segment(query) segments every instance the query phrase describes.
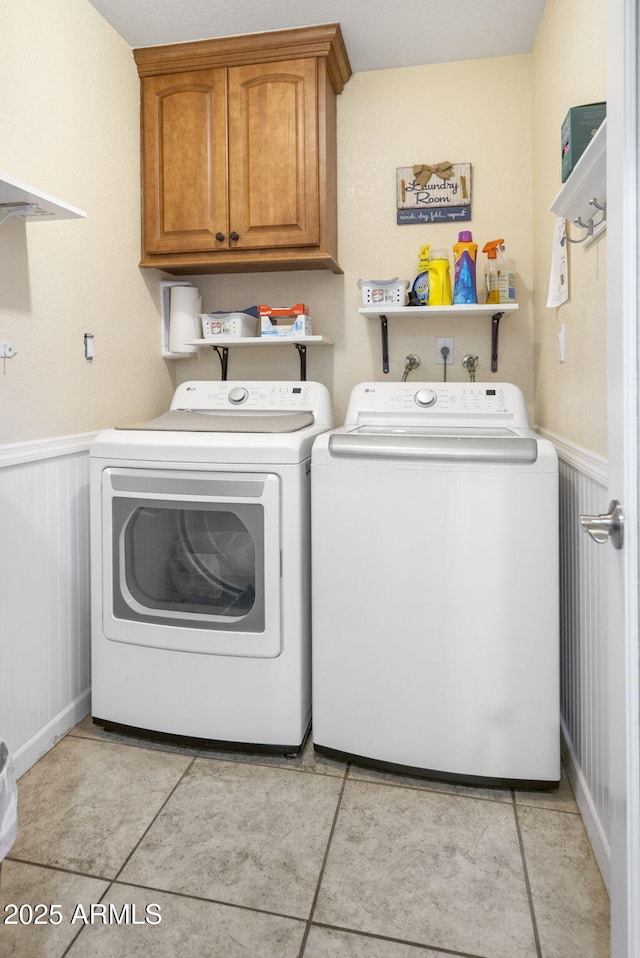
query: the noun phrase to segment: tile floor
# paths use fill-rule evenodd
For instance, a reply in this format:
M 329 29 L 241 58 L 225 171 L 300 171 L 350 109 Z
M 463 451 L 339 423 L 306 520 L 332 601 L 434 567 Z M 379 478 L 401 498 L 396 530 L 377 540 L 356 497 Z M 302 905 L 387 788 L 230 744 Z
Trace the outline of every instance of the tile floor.
M 19 781 L 19 837 L 3 867 L 0 889 L 0 956 L 8 958 L 304 958 L 608 958 L 609 902 L 567 779 L 556 793 L 518 793 L 440 785 L 347 767 L 314 755 L 311 746 L 297 759 L 226 754 L 154 745 L 99 730 L 87 717 Z M 10 925 L 11 903 L 24 906 Z

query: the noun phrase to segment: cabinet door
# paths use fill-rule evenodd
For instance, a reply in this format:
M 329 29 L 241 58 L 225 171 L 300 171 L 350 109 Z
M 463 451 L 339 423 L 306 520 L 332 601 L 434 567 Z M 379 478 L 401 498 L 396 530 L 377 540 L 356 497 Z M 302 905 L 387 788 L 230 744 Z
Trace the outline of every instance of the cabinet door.
M 317 63 L 315 58 L 233 67 L 228 69 L 229 147 L 229 228 L 232 239 L 229 248 L 246 249 L 311 246 L 319 244 L 319 208 Z
M 185 252 L 228 248 L 228 219 L 226 157 L 226 69 L 212 69 L 144 78 L 142 87 L 143 135 L 143 248 L 148 253 Z M 217 241 L 216 234 L 225 238 Z

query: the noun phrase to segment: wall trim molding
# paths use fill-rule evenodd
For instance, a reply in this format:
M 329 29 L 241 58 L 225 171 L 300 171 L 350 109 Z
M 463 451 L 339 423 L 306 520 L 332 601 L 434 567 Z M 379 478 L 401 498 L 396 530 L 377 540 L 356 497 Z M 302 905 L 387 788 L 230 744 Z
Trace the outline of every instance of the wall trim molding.
M 90 444 L 97 434 L 95 431 L 51 439 L 44 439 L 0 445 L 0 468 L 36 461 L 87 452 Z
M 611 852 L 609 839 L 605 833 L 596 808 L 593 802 L 588 784 L 582 771 L 576 755 L 570 743 L 570 739 L 565 724 L 561 720 L 561 748 L 563 762 L 582 818 L 598 865 L 607 891 L 610 889 Z
M 42 757 L 72 728 L 76 725 L 90 712 L 91 702 L 91 686 L 83 691 L 26 742 L 15 751 L 13 756 L 16 778 L 22 776 Z
M 605 457 L 584 448 L 550 431 L 540 428 L 536 431 L 543 437 L 551 441 L 556 448 L 559 457 L 573 466 L 583 474 L 606 487 L 608 480 L 608 461 Z

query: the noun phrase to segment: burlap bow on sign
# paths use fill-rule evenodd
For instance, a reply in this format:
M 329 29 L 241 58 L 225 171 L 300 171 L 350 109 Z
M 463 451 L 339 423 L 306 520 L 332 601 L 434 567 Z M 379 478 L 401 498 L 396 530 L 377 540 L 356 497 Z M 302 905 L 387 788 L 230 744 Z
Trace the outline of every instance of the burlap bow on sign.
M 432 174 L 435 174 L 443 180 L 447 180 L 455 176 L 452 165 L 449 161 L 444 161 L 439 163 L 431 165 L 426 164 L 414 165 L 412 169 L 416 182 L 420 188 L 424 188 L 431 178 Z

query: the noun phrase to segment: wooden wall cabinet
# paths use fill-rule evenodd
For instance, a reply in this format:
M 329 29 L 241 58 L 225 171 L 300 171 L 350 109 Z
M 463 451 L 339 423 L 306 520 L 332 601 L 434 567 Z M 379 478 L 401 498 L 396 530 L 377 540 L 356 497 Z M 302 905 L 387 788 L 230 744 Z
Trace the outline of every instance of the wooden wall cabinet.
M 156 267 L 173 274 L 326 268 L 341 273 L 337 260 L 336 163 L 336 98 L 352 73 L 338 24 L 320 26 L 133 50 L 141 85 L 142 175 L 142 267 Z

